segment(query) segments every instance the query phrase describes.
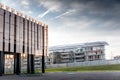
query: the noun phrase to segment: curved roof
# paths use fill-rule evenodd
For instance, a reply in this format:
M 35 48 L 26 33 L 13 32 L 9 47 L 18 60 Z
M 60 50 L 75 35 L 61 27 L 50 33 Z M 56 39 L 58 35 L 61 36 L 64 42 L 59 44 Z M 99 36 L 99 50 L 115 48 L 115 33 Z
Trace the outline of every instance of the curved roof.
M 107 45 L 108 45 L 108 43 L 104 41 L 100 41 L 102 42 L 92 42 L 84 43 L 76 44 L 66 45 L 54 46 L 49 48 L 50 51 L 55 50 L 65 49 L 76 48 L 85 47 L 89 46 L 93 46 L 104 45 L 102 46 Z

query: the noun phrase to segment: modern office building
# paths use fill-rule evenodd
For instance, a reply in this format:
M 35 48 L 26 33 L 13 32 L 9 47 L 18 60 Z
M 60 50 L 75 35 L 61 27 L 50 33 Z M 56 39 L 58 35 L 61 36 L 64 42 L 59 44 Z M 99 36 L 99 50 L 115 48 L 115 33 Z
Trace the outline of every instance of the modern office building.
M 11 73 L 15 74 L 26 73 L 34 73 L 37 68 L 36 67 L 37 64 L 35 63 L 36 59 L 38 59 L 37 61 L 37 62 L 41 62 L 40 59 L 37 58 L 39 57 L 41 57 L 42 54 L 45 54 L 42 56 L 47 56 L 48 54 L 48 26 L 37 20 L 33 18 L 23 14 L 19 12 L 14 9 L 10 8 L 9 7 L 2 4 L 0 4 L 0 75 L 5 74 Z
M 69 45 L 55 46 L 50 48 L 49 50 L 49 54 L 50 64 L 54 64 L 65 63 L 82 62 L 87 61 L 102 60 L 106 59 L 105 58 L 105 45 L 109 45 L 108 44 L 107 42 L 91 42 L 89 43 L 77 44 Z

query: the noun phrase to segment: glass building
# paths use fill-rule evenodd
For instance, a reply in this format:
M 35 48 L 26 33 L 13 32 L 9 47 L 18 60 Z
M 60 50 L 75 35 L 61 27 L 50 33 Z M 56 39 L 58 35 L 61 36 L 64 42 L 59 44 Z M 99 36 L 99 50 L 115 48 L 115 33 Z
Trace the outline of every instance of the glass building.
M 50 55 L 49 53 L 50 64 L 54 64 L 69 63 L 83 62 L 88 61 L 103 60 L 105 60 L 105 46 L 109 44 L 108 43 L 104 41 L 101 41 L 97 42 L 93 42 L 78 44 L 67 45 L 55 46 L 50 48 L 49 51 Z
M 21 13 L 13 9 L 3 5 L 4 4 L 0 4 L 0 74 L 12 74 L 29 73 L 34 73 L 37 68 L 35 67 L 37 64 L 35 66 L 35 58 L 42 57 L 40 56 L 44 53 L 45 56 L 47 56 L 48 50 L 48 45 L 47 47 L 48 41 L 48 26 L 45 24 L 41 23 L 41 22 L 36 20 Z M 36 61 L 40 62 L 42 61 L 38 60 Z

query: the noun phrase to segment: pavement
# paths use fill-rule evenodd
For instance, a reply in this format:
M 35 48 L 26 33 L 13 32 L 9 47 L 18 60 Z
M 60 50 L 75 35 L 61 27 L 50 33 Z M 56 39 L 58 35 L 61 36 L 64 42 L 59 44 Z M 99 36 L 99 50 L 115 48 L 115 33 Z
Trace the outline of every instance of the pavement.
M 35 74 L 31 75 L 32 74 L 28 75 L 6 75 L 0 76 L 0 80 L 120 80 L 120 72 L 64 72 L 54 73 L 50 72 L 52 73 L 39 74 Z

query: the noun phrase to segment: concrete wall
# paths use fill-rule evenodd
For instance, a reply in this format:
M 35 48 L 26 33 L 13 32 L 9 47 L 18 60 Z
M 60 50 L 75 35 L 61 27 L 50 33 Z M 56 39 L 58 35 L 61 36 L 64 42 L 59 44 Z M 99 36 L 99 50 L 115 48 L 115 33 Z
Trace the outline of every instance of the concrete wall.
M 50 64 L 45 66 L 48 68 L 58 68 L 67 67 L 71 67 L 84 66 L 91 66 L 104 65 L 116 64 L 120 64 L 120 60 L 98 60 L 96 61 L 92 61 L 78 62 L 70 63 L 56 64 Z

